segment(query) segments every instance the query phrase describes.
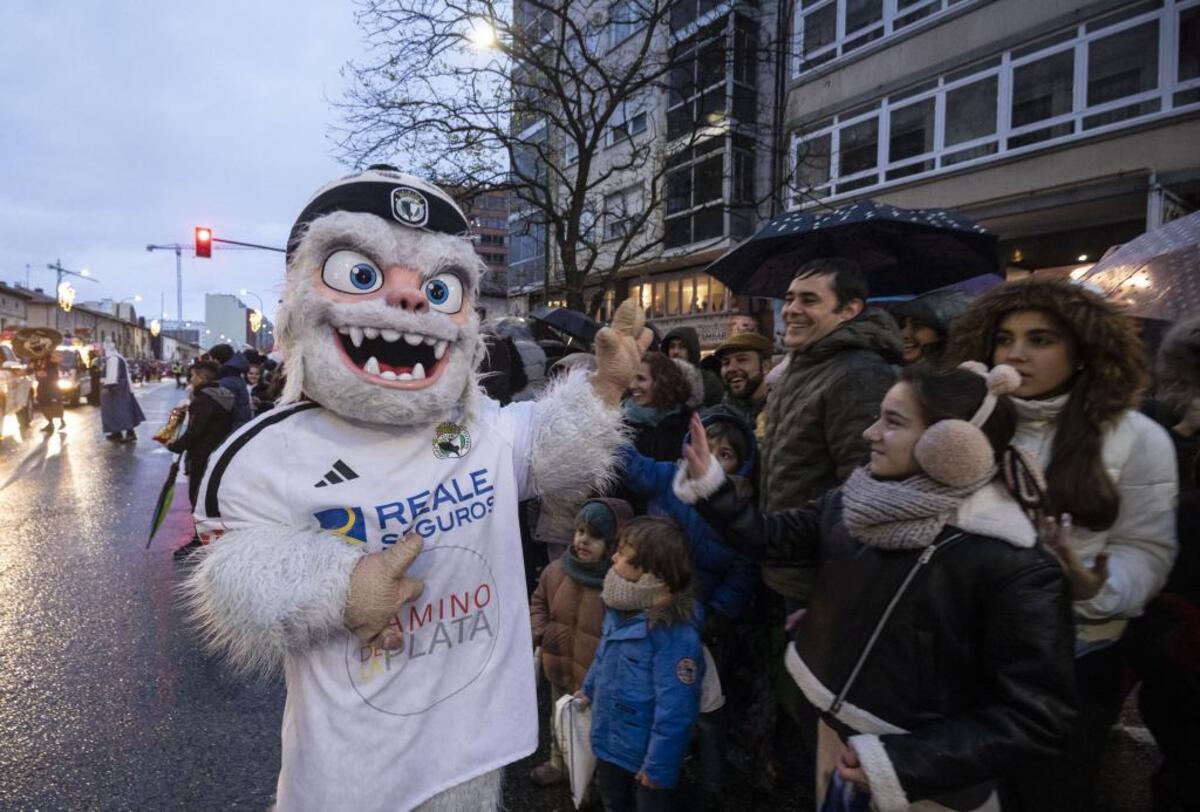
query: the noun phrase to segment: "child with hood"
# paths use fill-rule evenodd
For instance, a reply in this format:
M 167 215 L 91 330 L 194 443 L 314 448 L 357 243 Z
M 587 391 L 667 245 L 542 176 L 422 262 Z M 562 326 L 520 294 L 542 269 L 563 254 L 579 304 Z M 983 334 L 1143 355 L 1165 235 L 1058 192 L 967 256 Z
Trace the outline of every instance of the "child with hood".
M 757 583 L 757 566 L 751 558 L 726 546 L 716 531 L 704 521 L 694 507 L 680 500 L 674 493 L 672 484 L 676 469 L 675 463 L 657 461 L 641 454 L 630 444 L 618 452 L 618 464 L 625 472 L 622 480 L 626 488 L 646 504 L 648 514 L 669 516 L 684 527 L 693 574 L 693 589 L 704 623 L 703 639 L 713 652 L 715 669 L 723 672 L 728 634 L 751 600 Z M 735 484 L 739 494 L 748 499 L 754 497 L 753 478 L 758 449 L 753 431 L 738 417 L 718 411 L 703 418 L 707 440 L 722 468 Z M 723 713 L 719 707 L 701 714 L 697 728 L 700 759 L 703 764 L 701 782 L 707 792 L 719 794 L 722 790 L 725 735 Z
M 551 687 L 552 707 L 562 695 L 578 692 L 593 660 L 599 643 L 605 611 L 601 591 L 621 524 L 633 517 L 633 510 L 626 502 L 616 499 L 591 499 L 584 504 L 576 516 L 573 541 L 564 553 L 544 569 L 529 603 L 534 646 L 541 646 L 541 668 Z M 552 736 L 550 759 L 532 770 L 530 779 L 537 785 L 546 786 L 564 781 L 566 777 L 562 754 Z
M 593 706 L 592 748 L 597 758 L 597 778 L 604 806 L 607 811 L 670 808 L 692 727 L 699 712 L 704 665 L 699 633 L 695 626 L 690 567 L 685 535 L 676 522 L 660 515 L 634 518 L 621 529 L 612 566 L 605 577 L 602 595 L 606 608 L 600 645 L 577 699 L 585 706 Z

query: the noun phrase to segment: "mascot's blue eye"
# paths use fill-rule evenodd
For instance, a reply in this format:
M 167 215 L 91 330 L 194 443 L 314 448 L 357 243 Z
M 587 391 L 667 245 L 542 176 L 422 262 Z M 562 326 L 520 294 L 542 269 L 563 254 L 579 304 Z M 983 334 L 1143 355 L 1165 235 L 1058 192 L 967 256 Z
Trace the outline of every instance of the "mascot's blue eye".
M 351 271 L 350 278 L 353 285 L 361 290 L 368 290 L 374 287 L 378 278 L 378 271 L 373 267 L 368 264 L 363 263 L 355 266 Z
M 443 273 L 434 277 L 425 283 L 424 290 L 425 296 L 433 310 L 449 314 L 457 313 L 461 310 L 463 297 L 463 285 L 461 279 L 453 273 Z
M 359 294 L 371 293 L 380 289 L 383 283 L 383 274 L 368 258 L 352 250 L 337 250 L 326 259 L 322 273 L 323 282 L 331 288 L 344 293 Z

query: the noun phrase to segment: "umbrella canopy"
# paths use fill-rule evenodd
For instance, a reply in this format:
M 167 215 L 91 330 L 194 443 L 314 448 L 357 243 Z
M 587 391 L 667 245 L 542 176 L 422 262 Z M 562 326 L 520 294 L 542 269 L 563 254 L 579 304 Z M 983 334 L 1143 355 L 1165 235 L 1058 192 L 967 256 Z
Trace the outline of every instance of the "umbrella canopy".
M 752 236 L 705 269 L 737 294 L 782 298 L 801 264 L 817 258 L 842 258 L 856 261 L 867 275 L 871 297 L 911 295 L 951 285 L 979 275 L 996 273 L 999 267 L 996 237 L 971 221 L 940 209 L 904 209 L 865 200 L 831 212 L 792 212 L 775 217 Z
M 1200 213 L 1194 213 L 1147 232 L 1108 254 L 1079 279 L 1102 290 L 1106 297 L 1122 306 L 1129 316 L 1173 322 L 1200 312 Z
M 571 338 L 590 344 L 600 328 L 600 324 L 582 312 L 565 308 L 553 308 L 539 307 L 530 313 L 530 318 Z
M 152 518 L 152 523 L 146 547 L 148 549 L 155 535 L 161 527 L 173 501 L 176 481 L 180 466 L 180 458 L 176 457 L 171 464 L 167 478 L 161 489 L 157 500 Z

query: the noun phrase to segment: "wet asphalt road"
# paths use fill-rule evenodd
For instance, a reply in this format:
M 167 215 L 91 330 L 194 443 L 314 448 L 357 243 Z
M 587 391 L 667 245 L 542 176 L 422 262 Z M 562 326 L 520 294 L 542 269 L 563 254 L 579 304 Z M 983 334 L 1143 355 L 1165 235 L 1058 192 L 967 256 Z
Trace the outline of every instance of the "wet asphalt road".
M 173 599 L 182 566 L 171 554 L 192 536 L 185 480 L 180 478 L 174 508 L 149 549 L 145 549 L 152 510 L 172 457 L 150 438 L 184 394 L 169 381 L 135 389 L 147 417 L 137 443 L 113 444 L 101 434 L 98 409 L 86 405 L 66 411 L 67 430 L 43 436 L 40 416 L 29 432 L 0 441 L 0 810 L 265 810 L 271 805 L 279 761 L 279 732 L 284 692 L 281 683 L 240 681 L 200 652 Z M 1132 711 L 1122 729 L 1114 732 L 1101 793 L 1105 812 L 1147 809 L 1146 785 L 1157 754 Z M 507 769 L 505 800 L 508 810 L 571 810 L 569 794 L 563 788 L 535 789 L 527 779 L 528 770 L 546 757 L 546 730 L 539 753 Z M 796 789 L 754 796 L 744 777 L 733 774 L 719 805 L 725 810 L 810 808 Z M 10 435 L 17 429 L 11 420 L 5 427 Z M 695 795 L 683 807 L 694 808 Z

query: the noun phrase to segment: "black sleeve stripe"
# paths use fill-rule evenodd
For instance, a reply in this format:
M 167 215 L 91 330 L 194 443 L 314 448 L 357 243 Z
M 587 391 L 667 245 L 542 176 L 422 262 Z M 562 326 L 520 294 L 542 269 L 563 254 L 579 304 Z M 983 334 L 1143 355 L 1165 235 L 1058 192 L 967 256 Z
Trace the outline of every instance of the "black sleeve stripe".
M 236 454 L 240 450 L 264 429 L 279 423 L 295 414 L 315 408 L 319 408 L 319 404 L 311 401 L 305 401 L 298 404 L 292 409 L 272 410 L 271 415 L 251 426 L 226 447 L 212 467 L 205 496 L 205 513 L 208 518 L 220 518 L 218 494 L 221 478 Z

